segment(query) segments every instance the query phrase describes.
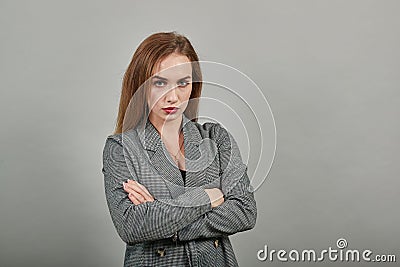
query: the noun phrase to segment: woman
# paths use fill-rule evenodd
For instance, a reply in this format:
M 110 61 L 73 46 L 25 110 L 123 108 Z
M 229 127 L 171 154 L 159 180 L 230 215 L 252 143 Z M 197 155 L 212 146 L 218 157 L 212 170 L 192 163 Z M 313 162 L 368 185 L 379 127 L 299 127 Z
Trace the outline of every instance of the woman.
M 103 153 L 103 171 L 106 197 L 112 220 L 119 235 L 126 244 L 124 266 L 238 266 L 228 235 L 251 229 L 255 226 L 257 214 L 256 204 L 247 173 L 247 168 L 241 159 L 239 150 L 231 135 L 218 123 L 207 122 L 202 125 L 197 122 L 198 100 L 201 95 L 202 79 L 198 57 L 192 46 L 187 38 L 175 32 L 153 34 L 145 39 L 136 50 L 124 76 L 116 128 L 115 133 L 107 137 Z

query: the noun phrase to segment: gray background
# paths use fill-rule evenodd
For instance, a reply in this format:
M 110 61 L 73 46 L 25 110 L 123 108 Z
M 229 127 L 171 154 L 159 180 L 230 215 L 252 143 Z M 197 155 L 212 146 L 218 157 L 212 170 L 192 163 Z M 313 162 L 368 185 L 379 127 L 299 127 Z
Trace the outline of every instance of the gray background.
M 193 3 L 186 1 L 1 1 L 0 6 L 1 58 L 0 127 L 0 266 L 122 266 L 124 246 L 114 229 L 105 201 L 102 172 L 102 151 L 106 136 L 112 132 L 116 116 L 122 76 L 136 47 L 145 37 L 154 32 L 175 30 L 188 36 L 202 59 L 225 63 L 246 73 L 259 85 L 268 99 L 275 117 L 278 141 L 275 161 L 266 181 L 256 192 L 259 214 L 256 226 L 253 230 L 231 236 L 240 266 L 285 266 L 289 263 L 258 262 L 255 253 L 266 245 L 273 249 L 326 249 L 334 246 L 338 237 L 346 238 L 351 249 L 371 249 L 376 253 L 400 255 L 399 211 L 395 204 L 400 202 L 399 188 L 400 84 L 400 34 L 399 1 L 366 0 L 316 1 L 204 1 Z M 309 265 L 294 262 L 294 266 Z

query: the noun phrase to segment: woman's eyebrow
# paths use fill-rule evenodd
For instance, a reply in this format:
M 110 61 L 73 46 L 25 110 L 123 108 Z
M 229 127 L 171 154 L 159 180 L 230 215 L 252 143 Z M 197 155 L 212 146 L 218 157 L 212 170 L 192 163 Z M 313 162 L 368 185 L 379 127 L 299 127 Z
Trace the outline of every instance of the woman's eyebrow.
M 166 80 L 166 81 L 169 79 L 159 76 L 155 75 L 157 76 L 153 76 L 152 79 L 157 79 Z
M 168 81 L 168 79 L 157 75 L 156 75 L 151 78 L 153 79 L 158 79 Z M 191 77 L 189 74 L 188 76 L 184 77 L 178 80 L 183 80 L 188 78 L 192 78 Z
M 184 77 L 178 80 L 183 80 L 188 78 L 192 78 L 191 77 L 189 74 L 188 76 Z

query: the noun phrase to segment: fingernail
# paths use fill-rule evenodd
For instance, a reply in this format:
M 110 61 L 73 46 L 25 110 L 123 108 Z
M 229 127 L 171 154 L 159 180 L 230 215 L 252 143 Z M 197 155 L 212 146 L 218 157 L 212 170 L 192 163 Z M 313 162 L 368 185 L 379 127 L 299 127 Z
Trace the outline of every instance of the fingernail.
M 130 180 L 131 179 L 127 179 L 126 183 L 127 181 L 127 184 Z

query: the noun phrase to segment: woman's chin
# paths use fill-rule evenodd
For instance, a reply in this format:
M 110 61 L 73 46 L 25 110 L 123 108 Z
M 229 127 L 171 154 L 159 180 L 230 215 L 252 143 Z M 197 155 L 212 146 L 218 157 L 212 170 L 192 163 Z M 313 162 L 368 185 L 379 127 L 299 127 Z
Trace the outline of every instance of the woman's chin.
M 174 113 L 169 113 L 169 114 L 164 112 L 162 113 L 158 113 L 156 117 L 158 118 L 155 120 L 160 120 L 166 122 L 170 122 L 181 118 L 182 114 L 182 112 L 180 111 L 178 111 Z M 152 117 L 151 114 L 150 117 Z
M 178 111 L 177 112 L 168 114 L 165 115 L 165 119 L 166 121 L 170 121 L 175 120 L 181 117 L 182 115 L 182 113 Z

